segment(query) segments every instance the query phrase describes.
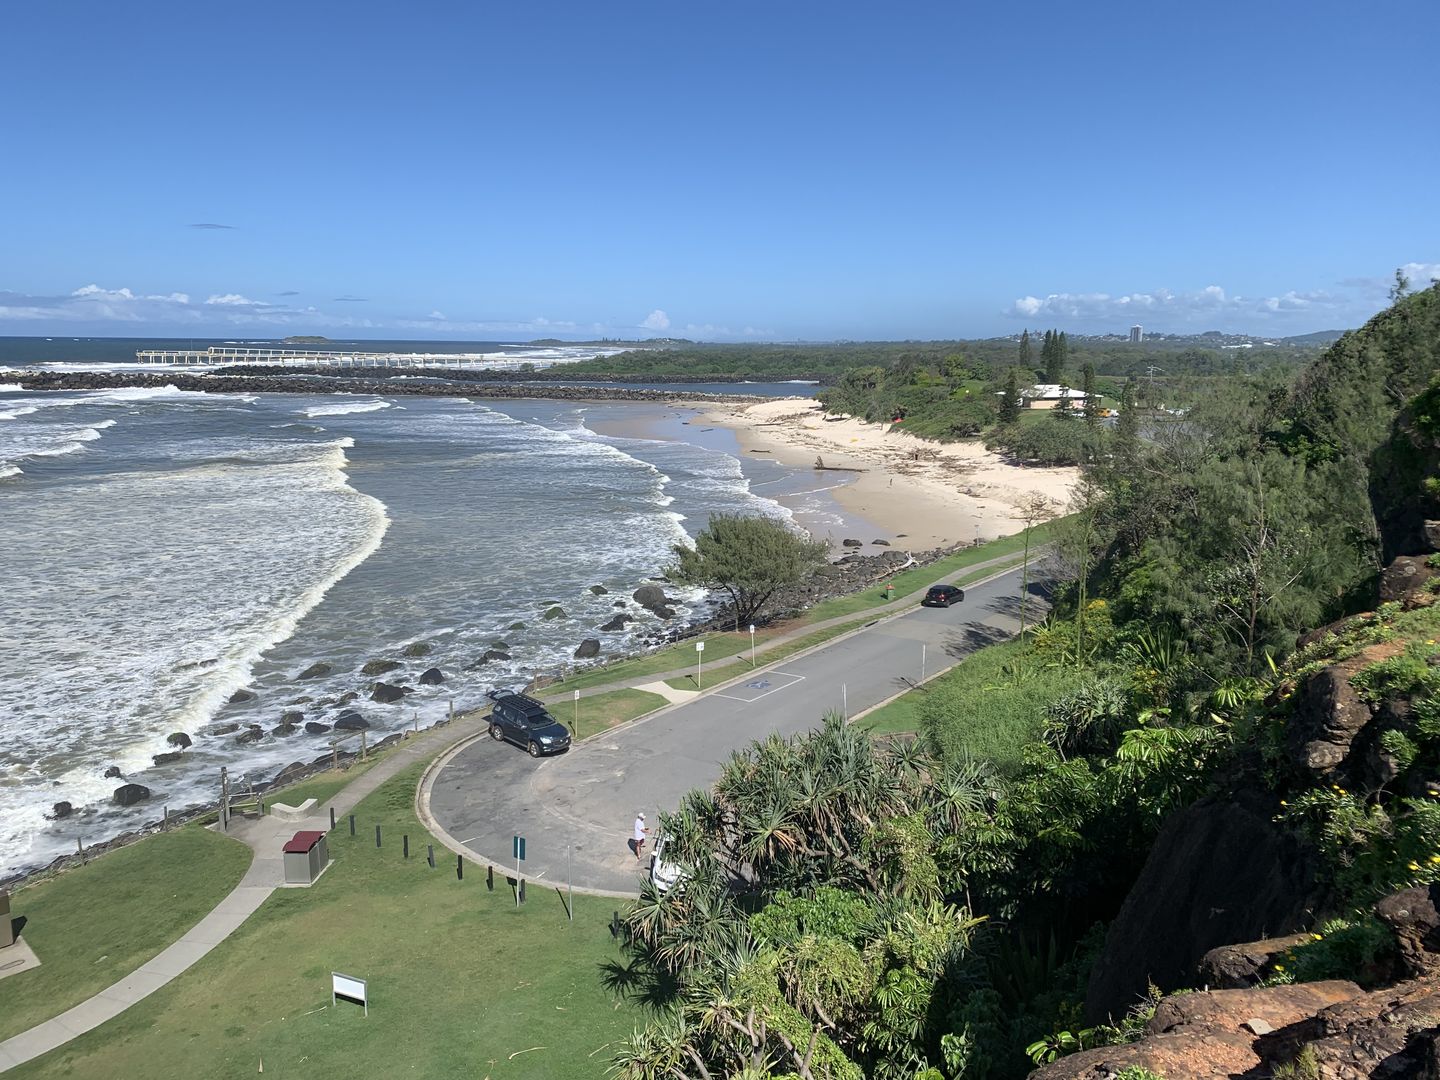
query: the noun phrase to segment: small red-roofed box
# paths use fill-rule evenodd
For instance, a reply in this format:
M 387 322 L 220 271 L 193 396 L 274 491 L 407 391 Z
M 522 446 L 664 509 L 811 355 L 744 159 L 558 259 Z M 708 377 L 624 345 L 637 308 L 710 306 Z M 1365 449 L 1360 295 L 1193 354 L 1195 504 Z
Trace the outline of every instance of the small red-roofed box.
M 328 849 L 324 832 L 305 830 L 297 832 L 283 847 L 284 877 L 286 885 L 308 885 L 314 882 L 328 865 Z

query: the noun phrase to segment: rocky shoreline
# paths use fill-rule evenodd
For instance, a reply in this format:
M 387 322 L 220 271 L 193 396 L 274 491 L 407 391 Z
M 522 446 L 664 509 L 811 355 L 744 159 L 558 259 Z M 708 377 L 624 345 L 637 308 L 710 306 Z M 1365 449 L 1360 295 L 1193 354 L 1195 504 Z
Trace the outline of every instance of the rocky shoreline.
M 423 381 L 397 378 L 418 369 L 356 369 L 353 375 L 336 375 L 333 370 L 287 368 L 282 376 L 272 367 L 232 367 L 209 373 L 157 372 L 138 368 L 134 371 L 74 372 L 16 370 L 0 371 L 0 381 L 16 383 L 28 391 L 66 391 L 135 388 L 162 389 L 169 386 L 182 390 L 212 393 L 320 394 L 331 393 L 449 397 L 471 395 L 496 399 L 526 399 L 632 401 L 664 403 L 750 403 L 771 400 L 768 396 L 752 395 L 672 392 L 607 384 L 526 385 L 494 378 L 497 373 L 443 372 Z
M 905 568 L 928 565 L 958 549 L 942 548 L 913 553 L 891 548 L 882 541 L 872 542 L 886 548 L 877 554 L 860 554 L 863 543 L 854 538 L 845 543 L 850 553 L 820 568 L 809 581 L 779 593 L 763 625 L 792 616 L 824 600 L 852 595 Z M 218 801 L 211 801 L 166 814 L 77 852 L 59 856 L 43 866 L 29 868 L 0 879 L 0 888 L 13 889 L 84 863 L 105 852 L 218 812 Z M 644 639 L 636 656 L 681 640 L 735 628 L 728 604 L 711 599 L 708 613 L 671 626 L 662 625 Z M 310 760 L 295 760 L 253 789 L 263 797 L 337 765 L 345 769 L 361 756 L 358 751 L 332 749 Z M 659 582 L 644 584 L 635 590 L 633 601 L 665 622 L 674 618 L 673 602 Z M 117 779 L 116 803 L 139 807 L 148 801 L 151 793 L 144 786 L 130 783 L 114 768 L 106 774 Z M 244 729 L 239 723 L 210 723 L 197 734 L 238 738 L 242 742 L 265 734 L 256 724 Z M 361 689 L 342 696 L 341 704 L 359 700 L 366 689 L 374 701 L 377 687 L 397 690 L 403 695 L 405 688 L 370 680 Z M 354 711 L 344 713 L 335 724 L 336 730 L 366 730 L 371 725 Z M 176 752 L 162 755 L 171 764 L 192 743 L 188 733 L 174 733 L 168 738 Z M 598 656 L 598 638 L 583 639 L 574 651 L 577 661 Z M 383 736 L 365 752 L 376 753 L 405 738 L 410 732 L 402 731 Z M 385 661 L 371 661 L 361 670 L 360 675 L 383 675 L 394 669 Z M 295 734 L 301 729 L 287 712 L 271 734 Z M 523 688 L 529 691 L 564 682 L 563 673 L 559 678 L 542 676 Z M 83 808 L 57 802 L 55 818 L 84 813 Z M 330 726 L 306 724 L 304 730 L 310 734 L 328 734 Z M 242 690 L 231 700 L 248 700 L 249 691 Z M 630 658 L 618 655 L 605 657 L 608 663 Z M 327 668 L 323 661 L 309 669 Z M 488 652 L 472 668 L 486 662 Z M 590 671 L 589 665 L 572 670 Z M 447 725 L 447 718 L 432 726 Z

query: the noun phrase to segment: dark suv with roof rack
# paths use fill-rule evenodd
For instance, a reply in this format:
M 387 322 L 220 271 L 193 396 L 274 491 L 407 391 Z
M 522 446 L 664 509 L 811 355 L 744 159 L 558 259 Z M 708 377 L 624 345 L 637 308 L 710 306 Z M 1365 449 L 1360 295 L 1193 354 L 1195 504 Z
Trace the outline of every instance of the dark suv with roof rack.
M 508 741 L 525 749 L 533 757 L 562 752 L 570 747 L 571 735 L 569 729 L 555 719 L 540 701 L 522 694 L 503 694 L 495 697 L 490 718 L 489 733 L 493 739 Z

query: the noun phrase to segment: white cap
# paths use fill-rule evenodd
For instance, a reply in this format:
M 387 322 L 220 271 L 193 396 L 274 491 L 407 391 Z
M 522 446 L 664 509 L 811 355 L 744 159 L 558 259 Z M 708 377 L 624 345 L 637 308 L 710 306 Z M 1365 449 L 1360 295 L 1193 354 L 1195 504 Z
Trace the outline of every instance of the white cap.
M 639 820 L 643 820 L 645 819 L 645 815 L 642 811 L 637 815 Z

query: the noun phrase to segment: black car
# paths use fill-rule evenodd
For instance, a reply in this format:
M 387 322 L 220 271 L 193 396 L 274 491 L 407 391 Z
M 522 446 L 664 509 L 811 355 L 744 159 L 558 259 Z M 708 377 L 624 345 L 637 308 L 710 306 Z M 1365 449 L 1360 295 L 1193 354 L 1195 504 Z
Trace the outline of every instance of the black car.
M 541 702 L 522 694 L 504 694 L 495 698 L 490 719 L 489 733 L 493 739 L 509 741 L 525 749 L 534 757 L 567 750 L 571 742 L 571 732 L 549 713 Z
M 930 587 L 921 604 L 925 606 L 946 607 L 964 600 L 964 591 L 954 585 L 942 584 Z

